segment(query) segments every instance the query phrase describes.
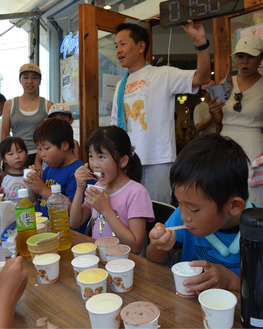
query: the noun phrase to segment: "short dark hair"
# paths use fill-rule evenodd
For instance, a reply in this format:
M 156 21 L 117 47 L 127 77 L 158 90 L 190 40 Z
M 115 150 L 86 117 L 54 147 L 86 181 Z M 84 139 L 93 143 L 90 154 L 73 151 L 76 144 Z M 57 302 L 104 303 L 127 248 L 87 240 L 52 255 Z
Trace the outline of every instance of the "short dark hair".
M 5 103 L 6 101 L 6 99 L 4 95 L 0 93 L 0 103 Z
M 3 160 L 6 154 L 7 153 L 11 150 L 12 144 L 15 144 L 16 148 L 19 148 L 25 151 L 27 155 L 27 152 L 28 154 L 27 148 L 23 139 L 16 137 L 9 136 L 5 138 L 4 138 L 0 144 L 0 151 L 1 159 Z
M 116 126 L 106 126 L 104 127 L 100 127 L 94 130 L 90 136 L 85 143 L 85 150 L 88 156 L 89 154 L 90 147 L 93 147 L 96 153 L 102 153 L 102 148 L 106 149 L 111 155 L 115 162 L 118 167 L 119 161 L 122 157 L 126 155 L 129 157 L 129 161 L 127 165 L 124 169 L 126 174 L 130 179 L 140 182 L 142 174 L 142 168 L 140 160 L 136 153 L 134 153 L 129 136 L 123 129 Z
M 219 212 L 231 197 L 238 196 L 246 201 L 248 198 L 248 164 L 249 160 L 242 147 L 229 137 L 224 137 L 217 134 L 198 135 L 186 145 L 179 154 L 172 167 L 170 173 L 170 182 L 173 190 L 177 186 L 183 186 L 190 187 L 194 186 L 202 191 L 206 198 L 215 202 Z
M 74 147 L 73 130 L 71 126 L 67 121 L 56 118 L 49 118 L 45 120 L 35 129 L 33 136 L 33 139 L 36 144 L 41 141 L 45 141 L 46 140 L 50 142 L 51 144 L 55 145 L 59 148 L 60 148 L 62 143 L 66 140 L 69 144 L 69 149 L 74 149 Z
M 134 40 L 135 44 L 137 44 L 141 41 L 144 41 L 145 43 L 144 58 L 146 57 L 149 47 L 149 37 L 147 31 L 142 27 L 136 24 L 128 23 L 121 23 L 115 28 L 115 32 L 116 34 L 123 30 L 129 30 L 130 32 L 130 37 Z

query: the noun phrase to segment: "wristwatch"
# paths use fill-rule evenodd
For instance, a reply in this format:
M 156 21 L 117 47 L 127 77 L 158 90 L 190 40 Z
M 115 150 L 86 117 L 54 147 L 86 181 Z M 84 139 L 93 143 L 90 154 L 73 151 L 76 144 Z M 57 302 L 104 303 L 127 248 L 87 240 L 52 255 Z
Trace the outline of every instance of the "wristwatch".
M 199 50 L 204 50 L 208 48 L 210 45 L 210 43 L 208 39 L 206 39 L 206 43 L 200 46 L 195 46 L 195 49 L 201 51 Z

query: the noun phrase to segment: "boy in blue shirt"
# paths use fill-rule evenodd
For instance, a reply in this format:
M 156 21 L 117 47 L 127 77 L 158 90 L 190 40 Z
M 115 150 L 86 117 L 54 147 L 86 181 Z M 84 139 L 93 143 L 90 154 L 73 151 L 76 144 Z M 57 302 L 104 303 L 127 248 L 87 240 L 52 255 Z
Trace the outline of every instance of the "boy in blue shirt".
M 236 291 L 240 291 L 240 283 L 239 222 L 242 211 L 247 207 L 253 207 L 248 200 L 248 159 L 242 148 L 230 138 L 215 134 L 207 134 L 195 138 L 185 146 L 172 166 L 170 174 L 170 182 L 179 206 L 167 221 L 165 225 L 158 222 L 149 234 L 151 242 L 147 249 L 146 255 L 149 260 L 164 264 L 168 262 L 175 244 L 182 243 L 182 261 L 191 261 L 191 266 L 201 266 L 205 270 L 199 275 L 184 281 L 187 291 L 199 293 L 205 289 L 214 288 L 221 288 Z M 167 227 L 183 225 L 187 228 L 175 231 L 168 230 Z
M 51 185 L 57 184 L 61 184 L 61 193 L 67 197 L 68 201 L 68 210 L 70 210 L 71 204 L 75 194 L 76 188 L 76 181 L 74 176 L 76 169 L 83 165 L 84 163 L 76 157 L 72 151 L 74 147 L 73 130 L 71 126 L 67 121 L 55 118 L 50 118 L 42 122 L 36 129 L 33 136 L 33 140 L 37 145 L 39 154 L 42 160 L 46 162 L 48 166 L 43 172 L 42 178 L 36 173 L 29 173 L 25 181 L 29 186 L 33 192 L 39 195 L 37 202 L 36 210 L 42 212 L 43 216 L 48 216 L 47 204 L 47 200 L 51 194 Z M 90 184 L 94 184 L 94 180 L 86 182 Z

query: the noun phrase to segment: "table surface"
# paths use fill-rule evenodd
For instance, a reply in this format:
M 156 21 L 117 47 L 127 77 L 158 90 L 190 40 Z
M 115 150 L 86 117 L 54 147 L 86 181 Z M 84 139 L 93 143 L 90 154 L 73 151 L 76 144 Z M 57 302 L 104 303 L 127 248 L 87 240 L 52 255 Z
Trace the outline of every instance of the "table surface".
M 14 328 L 36 328 L 36 321 L 42 317 L 47 317 L 51 323 L 61 328 L 91 328 L 88 313 L 81 298 L 80 288 L 76 282 L 71 262 L 73 255 L 70 249 L 69 250 L 58 252 L 61 256 L 60 263 L 60 276 L 58 281 L 52 284 L 45 285 L 38 283 L 35 269 L 30 258 L 25 258 L 24 264 L 29 273 L 29 278 L 26 290 L 17 305 L 14 320 Z M 197 297 L 193 298 L 182 298 L 176 294 L 173 275 L 169 267 L 153 263 L 142 257 L 130 254 L 129 258 L 135 261 L 134 284 L 132 291 L 117 294 L 123 298 L 123 306 L 135 301 L 148 301 L 156 304 L 160 311 L 159 325 L 163 328 L 203 328 L 203 324 L 201 316 L 201 309 Z M 71 230 L 72 241 L 73 245 L 92 240 L 91 238 Z M 240 320 L 240 299 L 239 294 L 236 294 L 238 301 L 235 311 L 235 317 L 234 328 L 242 328 Z M 108 282 L 107 292 L 112 292 Z M 104 268 L 104 265 L 99 264 L 99 267 Z M 120 327 L 123 328 L 122 322 Z

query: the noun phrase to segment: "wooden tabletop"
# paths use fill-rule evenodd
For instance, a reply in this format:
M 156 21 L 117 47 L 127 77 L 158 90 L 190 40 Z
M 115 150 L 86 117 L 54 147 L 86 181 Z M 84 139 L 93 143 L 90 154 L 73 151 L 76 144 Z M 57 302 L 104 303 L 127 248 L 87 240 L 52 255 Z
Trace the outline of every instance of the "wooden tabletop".
M 65 251 L 59 252 L 61 256 L 60 263 L 60 277 L 58 281 L 52 284 L 45 285 L 38 283 L 36 273 L 30 257 L 25 259 L 24 264 L 29 273 L 29 278 L 26 290 L 17 305 L 14 321 L 14 328 L 36 328 L 36 321 L 42 317 L 48 317 L 49 321 L 60 328 L 91 328 L 88 313 L 81 298 L 80 288 L 76 282 L 71 262 L 73 255 L 70 249 Z M 133 289 L 129 292 L 117 294 L 123 298 L 123 306 L 135 301 L 149 301 L 157 305 L 161 312 L 159 320 L 159 325 L 163 328 L 203 328 L 203 324 L 201 316 L 201 309 L 197 297 L 193 298 L 182 298 L 176 294 L 173 276 L 170 268 L 153 263 L 144 258 L 131 254 L 129 258 L 135 261 L 134 284 Z M 82 242 L 91 241 L 91 238 L 73 231 L 71 232 L 73 245 Z M 240 299 L 239 294 L 236 294 L 238 301 L 235 312 L 235 319 L 234 328 L 242 328 L 240 320 Z M 107 292 L 112 292 L 108 283 Z M 104 265 L 100 264 L 99 267 L 104 268 Z M 124 328 L 122 322 L 120 327 Z

